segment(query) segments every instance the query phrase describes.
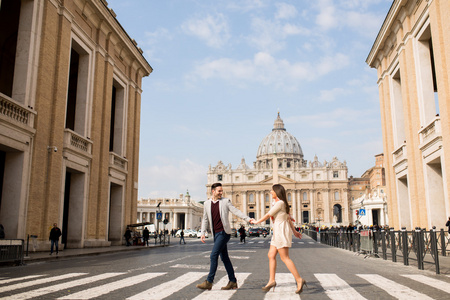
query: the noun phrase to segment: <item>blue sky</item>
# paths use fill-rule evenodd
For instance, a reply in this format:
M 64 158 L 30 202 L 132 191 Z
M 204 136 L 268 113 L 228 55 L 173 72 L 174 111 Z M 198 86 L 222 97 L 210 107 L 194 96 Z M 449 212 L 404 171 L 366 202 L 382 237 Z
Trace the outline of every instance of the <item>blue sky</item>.
M 368 67 L 365 61 L 385 17 L 393 0 L 301 0 L 281 1 L 259 0 L 108 0 L 109 6 L 116 12 L 118 21 L 144 51 L 144 56 L 153 68 L 153 73 L 143 79 L 139 176 L 139 197 L 177 197 L 188 190 L 194 200 L 200 201 L 206 198 L 206 173 L 209 165 L 215 166 L 219 161 L 236 168 L 244 157 L 248 166 L 252 166 L 260 143 L 271 130 L 279 110 L 288 132 L 295 136 L 300 143 L 306 160 L 311 161 L 317 154 L 319 161 L 330 160 L 334 157 L 347 162 L 349 174 L 358 177 L 375 163 L 374 155 L 382 153 L 381 123 L 376 71 Z

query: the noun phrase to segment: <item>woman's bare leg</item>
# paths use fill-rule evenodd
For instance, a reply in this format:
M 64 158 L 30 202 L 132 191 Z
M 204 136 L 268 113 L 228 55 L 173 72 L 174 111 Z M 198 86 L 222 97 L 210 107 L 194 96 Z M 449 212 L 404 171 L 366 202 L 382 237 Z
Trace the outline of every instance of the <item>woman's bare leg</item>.
M 302 279 L 299 274 L 295 265 L 289 256 L 289 247 L 279 248 L 278 250 L 281 259 L 285 264 L 294 277 L 297 283 L 298 288 L 300 288 L 302 283 Z
M 275 281 L 276 266 L 277 264 L 276 260 L 276 256 L 278 252 L 277 248 L 275 246 L 271 245 L 268 253 L 269 263 L 269 271 L 270 273 L 269 284 Z

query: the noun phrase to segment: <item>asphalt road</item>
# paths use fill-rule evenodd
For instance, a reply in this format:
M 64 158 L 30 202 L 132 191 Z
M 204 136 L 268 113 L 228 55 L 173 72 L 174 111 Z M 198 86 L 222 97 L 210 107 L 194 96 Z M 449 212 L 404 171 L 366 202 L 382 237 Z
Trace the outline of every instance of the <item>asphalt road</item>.
M 178 239 L 172 239 L 172 246 L 138 251 L 104 254 L 96 256 L 78 257 L 42 262 L 30 263 L 24 266 L 0 268 L 0 299 L 221 299 L 397 299 L 450 299 L 450 277 L 418 269 L 414 267 L 370 257 L 365 259 L 363 255 L 356 255 L 352 252 L 319 244 L 305 235 L 302 240 L 296 239 L 289 254 L 308 284 L 301 296 L 294 294 L 296 287 L 294 279 L 282 262 L 278 258 L 277 273 L 277 287 L 266 294 L 261 289 L 268 281 L 268 265 L 267 254 L 270 238 L 247 238 L 247 244 L 239 244 L 239 238 L 232 238 L 228 246 L 229 252 L 238 280 L 239 289 L 231 291 L 221 291 L 220 287 L 229 282 L 221 261 L 212 291 L 204 291 L 197 289 L 195 285 L 205 280 L 209 269 L 209 256 L 213 242 L 211 238 L 203 245 L 199 239 L 186 238 L 187 245 L 178 245 Z

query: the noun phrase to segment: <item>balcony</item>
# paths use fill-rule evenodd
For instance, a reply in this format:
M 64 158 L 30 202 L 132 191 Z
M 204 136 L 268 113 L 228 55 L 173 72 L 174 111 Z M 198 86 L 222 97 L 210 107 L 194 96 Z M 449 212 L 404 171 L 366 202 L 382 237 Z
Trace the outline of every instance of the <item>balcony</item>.
M 437 116 L 432 122 L 422 128 L 419 132 L 420 145 L 420 149 L 424 152 L 428 151 L 431 148 L 436 148 L 435 146 L 440 147 L 436 144 L 441 144 L 442 138 L 442 134 L 441 121 L 439 116 Z
M 126 158 L 124 158 L 113 152 L 110 152 L 110 167 L 123 171 L 127 172 L 127 164 L 128 162 Z
M 80 135 L 69 129 L 65 129 L 64 136 L 64 148 L 72 151 L 73 152 L 80 154 L 84 156 L 91 157 L 92 153 L 92 141 Z
M 392 152 L 393 158 L 393 166 L 399 165 L 401 163 L 407 161 L 407 148 L 406 144 L 402 144 L 401 146 L 394 151 Z
M 0 118 L 4 119 L 11 123 L 14 123 L 28 130 L 33 131 L 34 123 L 34 119 L 36 112 L 31 109 L 24 106 L 18 103 L 9 97 L 1 93 L 0 94 Z

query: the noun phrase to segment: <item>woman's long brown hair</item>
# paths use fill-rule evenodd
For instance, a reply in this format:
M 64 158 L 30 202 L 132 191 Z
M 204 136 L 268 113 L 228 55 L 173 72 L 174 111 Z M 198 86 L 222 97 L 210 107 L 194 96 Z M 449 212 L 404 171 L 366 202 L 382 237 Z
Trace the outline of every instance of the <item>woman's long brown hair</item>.
M 279 184 L 274 184 L 272 188 L 273 190 L 276 194 L 278 198 L 278 199 L 282 200 L 285 204 L 286 209 L 286 213 L 289 214 L 290 209 L 289 205 L 287 201 L 286 192 L 283 186 Z

